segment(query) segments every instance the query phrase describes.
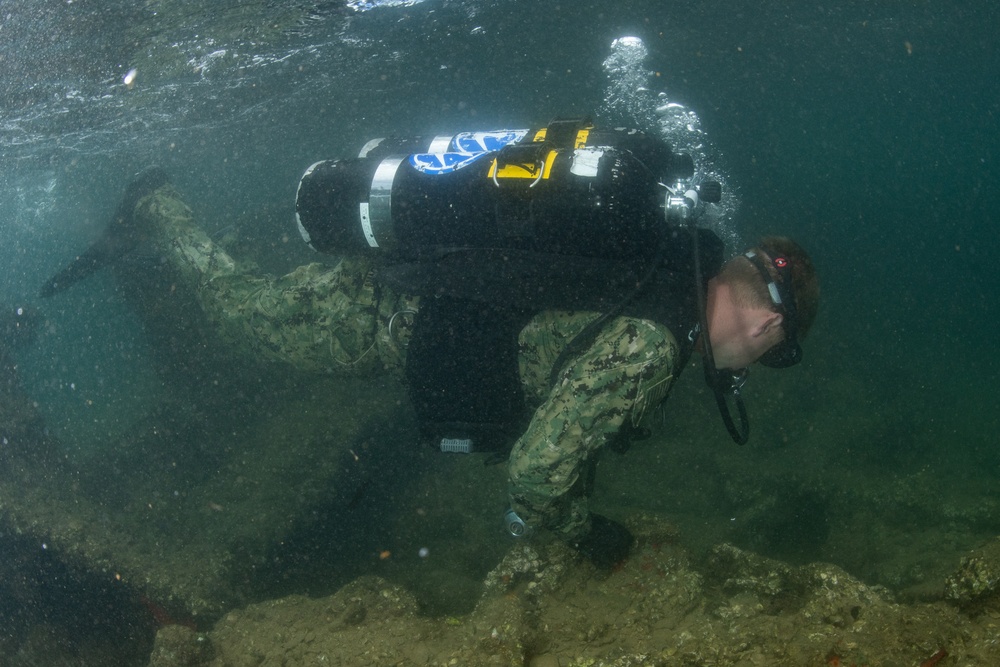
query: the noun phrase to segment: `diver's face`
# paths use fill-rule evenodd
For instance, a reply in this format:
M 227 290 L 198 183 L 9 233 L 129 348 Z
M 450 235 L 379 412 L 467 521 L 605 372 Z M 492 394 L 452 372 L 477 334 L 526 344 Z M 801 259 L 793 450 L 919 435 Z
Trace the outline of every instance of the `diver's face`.
M 755 362 L 772 347 L 783 340 L 782 315 L 769 309 L 743 306 L 738 304 L 729 285 L 712 279 L 709 284 L 707 303 L 707 314 L 709 335 L 716 368 L 735 370 L 746 367 Z

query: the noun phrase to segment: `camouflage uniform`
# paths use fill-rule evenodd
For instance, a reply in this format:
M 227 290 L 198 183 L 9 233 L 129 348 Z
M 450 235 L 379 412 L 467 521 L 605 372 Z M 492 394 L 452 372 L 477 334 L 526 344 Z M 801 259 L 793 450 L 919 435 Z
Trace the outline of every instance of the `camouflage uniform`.
M 146 228 L 160 255 L 174 267 L 185 287 L 194 292 L 200 305 L 221 336 L 234 347 L 256 357 L 287 362 L 303 370 L 313 372 L 370 375 L 383 369 L 402 370 L 407 329 L 393 321 L 391 337 L 389 323 L 394 313 L 415 311 L 417 299 L 388 293 L 373 282 L 374 261 L 364 258 L 344 260 L 334 268 L 316 263 L 305 265 L 282 277 L 248 275 L 237 262 L 195 225 L 191 211 L 169 184 L 140 200 L 135 209 L 136 225 Z
M 304 370 L 327 373 L 370 374 L 385 370 L 402 374 L 408 330 L 405 321 L 420 306 L 417 298 L 394 293 L 373 281 L 374 261 L 366 256 L 344 259 L 335 268 L 309 263 L 280 278 L 251 276 L 194 224 L 191 212 L 169 184 L 140 200 L 135 209 L 136 222 L 147 229 L 161 255 L 174 266 L 224 340 L 252 355 L 287 362 Z M 647 409 L 663 398 L 677 372 L 678 344 L 668 329 L 646 320 L 618 316 L 607 323 L 594 343 L 567 363 L 550 387 L 551 370 L 564 347 L 596 317 L 596 313 L 545 311 L 535 316 L 519 334 L 519 373 L 527 399 L 538 406 L 526 431 L 514 445 L 509 462 L 511 507 L 530 525 L 544 527 L 571 541 L 590 529 L 583 480 L 589 458 L 615 434 L 627 419 L 636 425 Z

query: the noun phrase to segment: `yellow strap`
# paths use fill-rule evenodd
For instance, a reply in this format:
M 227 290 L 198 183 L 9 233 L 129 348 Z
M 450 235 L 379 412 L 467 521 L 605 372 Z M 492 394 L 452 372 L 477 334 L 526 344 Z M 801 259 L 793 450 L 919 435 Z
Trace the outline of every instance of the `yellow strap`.
M 488 173 L 488 177 L 501 179 L 514 178 L 538 180 L 539 176 L 539 168 L 537 163 L 531 165 L 511 164 L 506 165 L 497 172 L 497 161 L 495 158 Z M 543 164 L 541 178 L 548 179 L 558 151 L 550 150 L 547 154 Z
M 578 131 L 575 139 L 574 148 L 581 148 L 585 146 L 589 136 L 590 128 L 586 128 Z M 539 143 L 544 141 L 547 135 L 547 128 L 543 128 L 538 130 L 532 139 L 532 143 Z

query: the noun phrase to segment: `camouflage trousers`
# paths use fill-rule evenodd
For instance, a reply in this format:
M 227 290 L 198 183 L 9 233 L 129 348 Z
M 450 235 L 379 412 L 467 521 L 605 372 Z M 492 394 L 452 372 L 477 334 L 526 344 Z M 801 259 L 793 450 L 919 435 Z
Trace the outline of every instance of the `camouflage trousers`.
M 334 267 L 308 263 L 281 277 L 249 275 L 195 224 L 191 211 L 169 184 L 137 202 L 136 222 L 145 227 L 163 260 L 171 263 L 218 332 L 229 344 L 255 357 L 284 362 L 309 372 L 369 375 L 386 371 L 402 375 L 409 329 L 406 323 L 419 307 L 419 298 L 394 293 L 373 280 L 375 263 L 371 258 L 346 258 Z M 678 344 L 669 330 L 650 321 L 627 317 L 612 318 L 590 346 L 567 361 L 552 384 L 549 379 L 561 351 L 599 314 L 585 312 L 547 311 L 537 314 L 519 333 L 519 372 L 525 395 L 537 407 L 527 428 L 514 445 L 508 462 L 510 505 L 529 526 L 546 528 L 571 541 L 590 529 L 584 478 L 593 456 L 628 421 L 637 425 L 649 407 L 663 399 L 677 373 Z

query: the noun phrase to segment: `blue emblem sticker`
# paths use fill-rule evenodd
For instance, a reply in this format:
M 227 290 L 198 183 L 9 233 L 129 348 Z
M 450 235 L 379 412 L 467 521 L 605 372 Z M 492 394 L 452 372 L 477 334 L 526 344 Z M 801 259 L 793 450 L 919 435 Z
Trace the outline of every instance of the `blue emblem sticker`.
M 520 142 L 530 130 L 506 130 L 475 132 L 465 132 L 455 135 L 453 141 L 454 149 L 460 152 L 475 153 L 496 151 L 512 143 Z
M 488 154 L 487 152 L 471 153 L 448 152 L 444 153 L 421 153 L 409 155 L 409 161 L 412 167 L 418 171 L 429 174 L 448 174 L 469 165 Z
M 410 165 L 419 172 L 430 174 L 448 174 L 465 167 L 487 155 L 495 152 L 510 144 L 518 142 L 526 136 L 529 130 L 507 130 L 460 133 L 454 136 L 451 142 L 452 151 L 429 153 L 419 153 L 409 156 Z

